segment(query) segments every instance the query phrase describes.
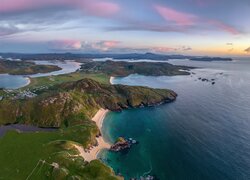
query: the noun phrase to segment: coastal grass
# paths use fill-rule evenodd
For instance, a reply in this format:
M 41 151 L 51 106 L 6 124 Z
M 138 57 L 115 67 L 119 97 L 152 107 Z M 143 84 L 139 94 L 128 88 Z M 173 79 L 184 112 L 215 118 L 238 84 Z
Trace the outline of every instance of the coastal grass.
M 119 77 L 124 77 L 133 74 L 137 74 L 149 76 L 167 76 L 184 75 L 188 75 L 191 73 L 182 70 L 189 70 L 190 68 L 191 67 L 178 66 L 167 63 L 157 62 L 151 63 L 153 62 L 136 62 L 114 61 L 104 61 L 106 62 L 98 61 L 91 61 L 81 65 L 81 72 L 98 73 L 102 73 L 106 74 L 110 76 Z
M 4 99 L 0 104 L 0 124 L 3 125 L 11 123 L 29 124 L 41 127 L 54 127 L 58 128 L 79 125 L 92 118 L 98 109 L 102 108 L 117 111 L 131 107 L 150 106 L 174 100 L 177 96 L 176 93 L 170 90 L 157 89 L 153 89 L 145 87 L 103 84 L 87 78 L 73 82 L 68 82 L 57 85 L 54 86 L 40 94 L 36 97 L 27 99 L 20 99 L 16 100 L 10 99 Z
M 36 78 L 38 84 L 48 84 L 53 81 L 53 86 L 45 90 L 36 97 L 24 99 L 3 99 L 0 103 L 0 125 L 17 123 L 22 124 L 27 124 L 42 127 L 54 127 L 59 129 L 53 132 L 21 133 L 10 131 L 4 137 L 0 138 L 0 179 L 84 179 L 117 179 L 112 170 L 104 165 L 99 161 L 92 161 L 88 163 L 80 156 L 74 144 L 80 145 L 85 149 L 97 144 L 96 137 L 100 135 L 100 131 L 95 122 L 90 120 L 99 109 L 103 108 L 115 111 L 130 108 L 153 105 L 174 100 L 178 94 L 170 90 L 154 89 L 145 87 L 118 85 L 110 85 L 108 76 L 101 74 L 87 74 L 87 79 L 85 73 L 73 73 L 73 75 L 59 76 L 43 78 Z M 99 83 L 103 81 L 107 83 Z M 48 78 L 55 78 L 53 80 Z
M 61 70 L 61 68 L 57 66 L 51 65 L 38 65 L 33 62 L 18 61 L 14 61 L 6 60 L 4 61 L 0 61 L 0 74 L 9 73 L 7 74 L 16 75 L 26 75 L 40 73 L 46 73 Z
M 97 129 L 86 124 L 84 125 L 68 128 L 57 130 L 53 132 L 43 132 L 21 133 L 14 131 L 7 132 L 4 137 L 0 138 L 0 179 L 8 179 L 12 180 L 19 179 L 61 179 L 76 178 L 78 177 L 82 179 L 108 179 L 112 180 L 118 179 L 110 168 L 107 167 L 98 160 L 88 163 L 80 156 L 78 151 L 74 148 L 73 143 L 82 144 L 85 148 L 92 140 L 96 139 L 90 134 L 95 134 Z
M 87 73 L 79 72 L 75 72 L 73 73 L 60 75 L 54 76 L 39 77 L 35 78 L 30 78 L 31 82 L 29 85 L 22 88 L 21 89 L 23 90 L 28 89 L 32 89 L 43 86 L 52 86 L 63 83 L 68 82 L 82 80 L 80 79 L 87 78 L 92 79 L 98 82 L 106 84 L 109 84 L 110 77 L 108 75 L 101 73 Z

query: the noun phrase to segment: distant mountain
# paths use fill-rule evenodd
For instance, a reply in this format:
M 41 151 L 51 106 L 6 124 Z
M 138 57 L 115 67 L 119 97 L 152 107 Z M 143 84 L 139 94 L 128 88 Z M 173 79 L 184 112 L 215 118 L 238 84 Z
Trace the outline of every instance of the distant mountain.
M 188 59 L 198 61 L 229 61 L 233 60 L 231 58 L 211 57 L 199 57 L 195 56 L 175 55 L 167 55 L 151 53 L 148 52 L 143 54 L 139 53 L 119 54 L 83 54 L 63 53 L 57 53 L 37 54 L 31 54 L 11 53 L 0 53 L 0 55 L 4 58 L 20 59 L 25 60 L 73 60 L 71 59 L 78 60 L 88 59 L 99 58 L 104 58 L 123 59 L 142 60 L 140 59 L 157 60 L 166 60 L 166 61 L 170 59 Z

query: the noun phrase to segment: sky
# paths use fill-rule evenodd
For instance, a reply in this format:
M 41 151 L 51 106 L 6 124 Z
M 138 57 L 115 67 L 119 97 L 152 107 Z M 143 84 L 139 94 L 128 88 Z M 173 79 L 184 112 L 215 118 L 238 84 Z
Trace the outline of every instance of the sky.
M 0 52 L 41 53 L 63 52 L 84 53 L 132 53 L 136 52 L 140 53 L 149 52 L 167 54 L 204 55 L 237 56 L 250 56 L 250 0 L 137 0 L 0 0 Z

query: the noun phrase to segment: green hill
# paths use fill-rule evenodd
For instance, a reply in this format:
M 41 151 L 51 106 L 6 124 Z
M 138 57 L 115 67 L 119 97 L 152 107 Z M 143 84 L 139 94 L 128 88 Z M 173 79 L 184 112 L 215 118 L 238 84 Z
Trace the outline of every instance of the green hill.
M 33 62 L 19 61 L 15 61 L 4 60 L 0 61 L 0 74 L 9 73 L 7 74 L 18 75 L 28 75 L 40 73 L 47 73 L 55 71 L 61 70 L 61 68 L 57 66 L 51 65 L 37 65 Z
M 10 131 L 4 137 L 0 137 L 0 179 L 91 179 L 106 179 L 104 180 L 122 179 L 114 175 L 113 171 L 98 160 L 87 162 L 79 155 L 77 150 L 73 144 L 78 144 L 86 148 L 96 144 L 96 137 L 101 134 L 97 126 L 91 119 L 99 108 L 105 108 L 114 111 L 119 111 L 126 108 L 134 108 L 144 106 L 152 106 L 172 101 L 176 99 L 177 94 L 171 90 L 155 89 L 144 87 L 137 87 L 121 85 L 115 85 L 103 84 L 90 79 L 83 79 L 78 81 L 54 85 L 49 89 L 43 92 L 36 97 L 27 99 L 20 99 L 4 98 L 0 103 L 0 125 L 16 123 L 33 125 L 43 127 L 54 127 L 59 128 L 52 132 L 43 132 L 21 133 Z

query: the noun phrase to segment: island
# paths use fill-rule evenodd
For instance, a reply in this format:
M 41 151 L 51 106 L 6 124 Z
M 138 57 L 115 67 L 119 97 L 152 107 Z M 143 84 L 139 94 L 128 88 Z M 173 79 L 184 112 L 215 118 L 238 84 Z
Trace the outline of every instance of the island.
M 233 59 L 232 58 L 228 58 L 216 57 L 194 57 L 190 58 L 190 60 L 195 61 L 209 61 L 207 62 L 212 61 L 232 61 Z
M 40 73 L 47 73 L 60 70 L 63 69 L 59 67 L 54 65 L 38 65 L 33 62 L 25 61 L 19 61 L 5 60 L 1 60 L 0 63 L 0 74 L 20 75 L 30 75 Z
M 166 62 L 137 62 L 115 61 L 107 61 L 103 62 L 95 61 L 89 61 L 91 62 L 86 62 L 82 64 L 81 69 L 82 72 L 93 73 L 104 73 L 110 76 L 119 77 L 123 77 L 127 76 L 131 74 L 137 74 L 149 76 L 168 76 L 183 75 L 187 75 L 191 74 L 188 71 L 193 68 L 192 67 L 182 66 L 178 66 L 170 64 Z

